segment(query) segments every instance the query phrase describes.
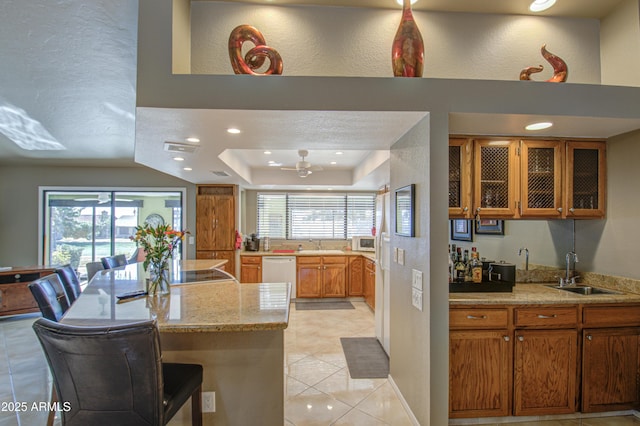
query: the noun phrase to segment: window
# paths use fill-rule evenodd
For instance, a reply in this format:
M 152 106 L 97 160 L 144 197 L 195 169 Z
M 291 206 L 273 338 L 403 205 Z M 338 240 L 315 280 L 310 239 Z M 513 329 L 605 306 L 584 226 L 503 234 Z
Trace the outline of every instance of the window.
M 257 214 L 258 236 L 263 237 L 290 239 L 346 239 L 356 235 L 370 235 L 374 225 L 375 215 L 375 193 L 336 194 L 308 193 L 258 193 Z
M 135 227 L 144 223 L 148 220 L 163 221 L 178 229 L 183 229 L 182 210 L 184 195 L 183 190 L 169 191 L 125 191 L 113 191 L 106 189 L 70 189 L 42 188 L 43 216 L 43 258 L 45 264 L 60 265 L 69 263 L 83 275 L 87 262 L 98 261 L 103 257 L 118 254 L 132 255 L 136 248 L 135 243 L 128 238 L 135 233 Z M 180 249 L 176 251 L 177 257 L 182 253 Z

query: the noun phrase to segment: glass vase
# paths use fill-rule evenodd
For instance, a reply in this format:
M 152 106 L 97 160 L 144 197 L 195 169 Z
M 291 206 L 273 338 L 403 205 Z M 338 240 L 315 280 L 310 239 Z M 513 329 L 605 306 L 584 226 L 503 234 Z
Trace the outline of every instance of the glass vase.
M 399 77 L 422 77 L 424 54 L 424 46 L 422 36 L 412 15 L 411 0 L 403 0 L 403 9 L 401 21 L 393 41 L 392 48 L 392 63 L 394 76 Z
M 149 262 L 149 271 L 148 294 L 151 296 L 169 294 L 170 290 L 169 277 L 169 269 L 168 262 Z

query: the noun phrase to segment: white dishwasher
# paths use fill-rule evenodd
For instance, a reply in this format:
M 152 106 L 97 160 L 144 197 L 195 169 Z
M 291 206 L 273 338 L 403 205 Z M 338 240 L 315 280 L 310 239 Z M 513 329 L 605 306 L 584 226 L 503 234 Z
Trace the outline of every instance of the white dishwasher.
M 296 256 L 263 256 L 262 261 L 262 282 L 266 283 L 285 282 L 291 282 L 291 300 L 296 298 Z

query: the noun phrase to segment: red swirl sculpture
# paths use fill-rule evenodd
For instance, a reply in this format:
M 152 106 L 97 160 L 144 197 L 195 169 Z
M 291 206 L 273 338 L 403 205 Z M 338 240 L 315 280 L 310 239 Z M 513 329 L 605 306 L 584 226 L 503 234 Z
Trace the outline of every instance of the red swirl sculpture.
M 564 60 L 546 50 L 546 44 L 541 47 L 541 53 L 544 59 L 548 61 L 553 66 L 554 73 L 551 79 L 545 80 L 548 82 L 566 82 L 568 75 L 568 67 Z M 540 65 L 538 66 L 533 66 L 523 69 L 520 73 L 520 80 L 531 80 L 530 75 L 533 73 L 537 73 L 542 71 L 544 67 Z
M 231 33 L 229 38 L 228 47 L 231 64 L 235 74 L 267 75 L 276 74 L 282 74 L 283 66 L 282 59 L 279 53 L 274 49 L 266 45 L 265 39 L 259 30 L 252 26 L 248 25 L 239 25 Z M 255 46 L 247 52 L 243 59 L 242 52 L 242 46 L 245 41 L 251 41 Z M 262 73 L 253 71 L 262 66 L 268 57 L 270 63 L 268 69 Z

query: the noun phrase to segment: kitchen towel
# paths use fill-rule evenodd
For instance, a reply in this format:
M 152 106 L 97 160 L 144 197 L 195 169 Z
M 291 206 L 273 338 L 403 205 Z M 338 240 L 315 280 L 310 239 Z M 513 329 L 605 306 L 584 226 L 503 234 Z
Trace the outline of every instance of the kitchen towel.
M 389 373 L 389 359 L 376 337 L 362 337 L 346 338 L 340 338 L 351 378 L 358 379 L 388 378 Z

